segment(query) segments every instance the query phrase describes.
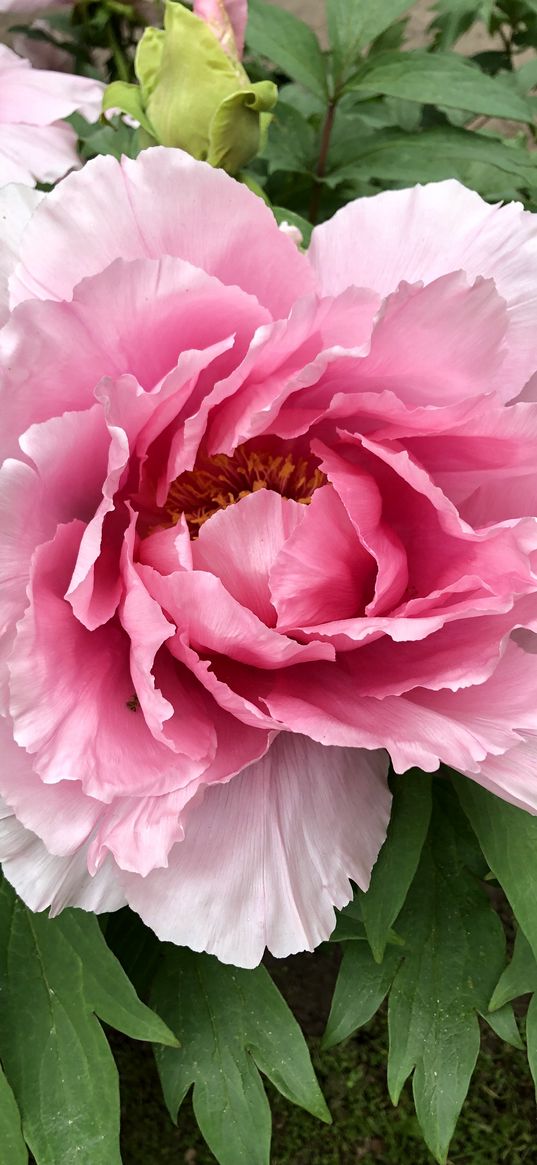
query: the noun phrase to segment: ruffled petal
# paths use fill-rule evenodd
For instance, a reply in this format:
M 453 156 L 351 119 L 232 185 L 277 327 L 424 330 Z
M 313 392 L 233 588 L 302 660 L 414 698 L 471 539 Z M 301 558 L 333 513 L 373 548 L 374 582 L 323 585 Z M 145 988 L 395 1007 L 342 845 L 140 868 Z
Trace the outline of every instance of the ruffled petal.
M 295 299 L 312 291 L 315 283 L 310 265 L 294 244 L 280 232 L 270 209 L 255 195 L 228 175 L 175 149 L 158 147 L 142 151 L 137 160 L 123 158 L 121 164 L 110 156 L 95 158 L 49 195 L 25 236 L 18 273 L 12 282 L 12 304 L 29 297 L 68 299 L 79 280 L 103 270 L 119 257 L 128 260 L 143 257 L 178 256 L 220 279 L 223 284 L 236 285 L 257 298 L 275 317 L 286 316 Z
M 352 896 L 351 878 L 364 890 L 386 832 L 390 806 L 385 754 L 322 747 L 304 738 L 282 735 L 275 740 L 266 756 L 225 785 L 210 788 L 188 818 L 185 839 L 173 848 L 167 870 L 155 871 L 146 879 L 125 875 L 122 882 L 130 904 L 162 939 L 215 954 L 223 961 L 250 968 L 260 962 L 266 946 L 277 958 L 314 947 L 329 936 L 335 925 L 334 907 L 342 908 Z

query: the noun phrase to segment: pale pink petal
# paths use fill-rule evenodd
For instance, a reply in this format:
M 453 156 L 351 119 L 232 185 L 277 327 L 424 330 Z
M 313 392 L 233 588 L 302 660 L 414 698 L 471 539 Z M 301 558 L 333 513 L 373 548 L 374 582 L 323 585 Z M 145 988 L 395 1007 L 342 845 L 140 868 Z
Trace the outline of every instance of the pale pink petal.
M 88 872 L 85 848 L 81 848 L 70 857 L 60 857 L 52 855 L 40 839 L 22 825 L 7 806 L 3 807 L 0 802 L 0 858 L 4 875 L 22 899 L 31 910 L 38 912 L 50 907 L 52 916 L 70 905 L 93 913 L 116 911 L 126 904 L 125 896 L 117 877 L 117 872 L 111 859 L 102 866 L 94 878 Z
M 534 815 L 537 814 L 537 734 L 527 736 L 523 742 L 516 745 L 503 755 L 487 757 L 480 766 L 478 772 L 468 772 L 467 775 L 495 795 Z
M 21 825 L 39 837 L 51 854 L 60 857 L 72 856 L 85 844 L 106 808 L 101 802 L 84 794 L 78 782 L 62 781 L 55 785 L 45 785 L 33 768 L 31 755 L 14 743 L 11 722 L 2 717 L 0 721 L 0 743 L 3 761 L 0 773 L 0 796 L 15 814 Z
M 241 724 L 216 707 L 214 717 L 218 735 L 218 742 L 215 758 L 204 774 L 181 789 L 158 797 L 130 798 L 117 799 L 102 817 L 99 829 L 89 849 L 88 861 L 91 872 L 96 872 L 109 851 L 120 868 L 145 877 L 154 869 L 168 866 L 169 853 L 173 846 L 184 838 L 186 824 L 189 816 L 207 786 L 218 781 L 227 782 L 243 769 L 263 756 L 269 746 L 270 738 L 268 733 Z
M 41 126 L 0 124 L 0 187 L 13 182 L 33 186 L 37 183 L 54 183 L 70 170 L 81 165 L 76 148 L 77 138 L 74 129 L 68 124 L 61 121 L 50 125 Z M 21 255 L 25 249 L 24 238 L 21 247 Z
M 195 570 L 209 572 L 219 578 L 229 593 L 243 606 L 251 611 L 269 627 L 276 624 L 276 612 L 272 604 L 269 586 L 269 574 L 283 545 L 305 518 L 305 507 L 270 490 L 262 489 L 215 513 L 201 528 L 198 537 L 192 544 L 192 562 Z
M 25 235 L 20 268 L 12 284 L 13 303 L 29 297 L 66 299 L 81 279 L 102 270 L 120 256 L 127 261 L 141 257 L 179 256 L 220 279 L 224 284 L 237 285 L 254 296 L 276 317 L 287 314 L 295 299 L 314 289 L 314 278 L 308 261 L 280 231 L 270 209 L 255 195 L 228 175 L 175 149 L 161 147 L 144 150 L 135 161 L 124 157 L 121 163 L 109 156 L 93 160 L 49 195 Z
M 20 63 L 28 67 L 18 68 L 0 59 L 0 123 L 9 125 L 24 124 L 45 127 L 78 111 L 89 121 L 96 121 L 100 115 L 104 85 L 100 81 L 67 73 L 32 68 L 27 61 Z
M 18 261 L 21 240 L 31 217 L 43 194 L 24 185 L 8 185 L 0 190 L 0 326 L 9 316 L 9 297 L 8 280 Z
M 305 627 L 324 620 L 349 618 L 363 614 L 374 588 L 376 571 L 374 561 L 361 544 L 342 502 L 330 484 L 315 490 L 303 521 L 290 536 L 280 552 L 270 572 L 270 589 L 273 605 L 278 615 L 278 628 L 282 630 Z
M 350 203 L 327 222 L 314 229 L 309 257 L 324 294 L 337 294 L 350 284 L 373 288 L 383 296 L 391 294 L 401 280 L 428 283 L 450 272 L 463 269 L 471 281 L 480 276 L 494 279 L 499 293 L 506 300 L 509 320 L 508 334 L 513 376 L 511 396 L 515 396 L 535 370 L 535 330 L 537 322 L 537 293 L 532 275 L 537 257 L 537 224 L 534 216 L 515 203 L 499 206 L 488 205 L 474 192 L 451 180 L 403 190 L 385 192 Z M 510 399 L 507 386 L 505 399 Z
M 371 352 L 356 363 L 353 388 L 388 390 L 409 406 L 439 405 L 446 406 L 496 389 L 500 398 L 507 399 L 513 394 L 510 382 L 506 390 L 506 374 L 503 366 L 506 353 L 504 342 L 508 320 L 505 303 L 498 294 L 493 280 L 477 279 L 471 286 L 464 272 L 456 272 L 437 279 L 425 286 L 403 283 L 384 302 L 371 338 Z
M 384 838 L 389 815 L 390 797 L 386 781 L 387 761 L 385 754 L 323 748 L 306 739 L 278 736 L 266 756 L 225 785 L 208 789 L 200 806 L 194 808 L 187 821 L 185 838 L 171 852 L 167 871 L 154 871 L 147 879 L 126 875 L 121 879 L 130 904 L 162 939 L 214 953 L 223 961 L 251 968 L 259 962 L 266 947 L 279 958 L 314 946 L 329 936 L 335 925 L 334 907 L 342 908 L 352 896 L 351 878 L 365 890 L 372 867 Z

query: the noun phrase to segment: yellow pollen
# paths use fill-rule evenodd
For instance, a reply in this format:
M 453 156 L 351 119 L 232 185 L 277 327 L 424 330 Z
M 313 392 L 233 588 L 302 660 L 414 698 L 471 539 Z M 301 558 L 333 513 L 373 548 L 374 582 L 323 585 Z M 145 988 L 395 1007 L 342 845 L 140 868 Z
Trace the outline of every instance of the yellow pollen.
M 245 445 L 238 447 L 232 457 L 225 454 L 199 458 L 195 468 L 182 474 L 171 484 L 163 510 L 162 526 L 175 525 L 184 513 L 192 537 L 196 537 L 203 523 L 216 512 L 262 489 L 269 489 L 303 504 L 309 504 L 315 489 L 326 483 L 326 475 L 307 457 L 295 458 L 292 453 L 280 454 L 248 449 Z

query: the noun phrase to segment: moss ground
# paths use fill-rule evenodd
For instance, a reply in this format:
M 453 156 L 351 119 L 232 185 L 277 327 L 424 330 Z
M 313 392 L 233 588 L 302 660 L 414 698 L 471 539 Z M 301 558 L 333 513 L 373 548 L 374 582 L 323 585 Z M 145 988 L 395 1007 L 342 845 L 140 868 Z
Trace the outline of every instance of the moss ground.
M 336 968 L 332 952 L 314 961 L 305 956 L 271 968 L 307 1034 L 318 1074 L 333 1116 L 333 1126 L 324 1126 L 282 1099 L 269 1087 L 274 1125 L 271 1165 L 431 1165 L 432 1159 L 421 1140 L 408 1087 L 397 1109 L 392 1108 L 386 1093 L 386 1017 L 382 1012 L 354 1038 L 329 1051 L 319 1051 L 319 1037 L 324 1025 Z M 534 1092 L 524 1054 L 500 1043 L 488 1030 L 484 1033 L 483 1048 L 467 1102 L 450 1153 L 450 1165 L 537 1165 L 537 1130 Z M 150 1048 L 112 1037 L 122 1081 L 123 1165 L 215 1165 L 215 1160 L 200 1136 L 188 1101 L 180 1111 L 178 1129 L 173 1126 L 163 1104 Z

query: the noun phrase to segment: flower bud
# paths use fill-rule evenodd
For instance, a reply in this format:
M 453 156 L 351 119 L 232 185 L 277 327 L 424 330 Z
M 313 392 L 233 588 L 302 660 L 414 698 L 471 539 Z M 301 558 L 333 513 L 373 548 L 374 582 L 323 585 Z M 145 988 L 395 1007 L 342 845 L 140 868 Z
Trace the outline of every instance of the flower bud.
M 277 101 L 277 88 L 272 82 L 251 83 L 239 59 L 237 43 L 228 37 L 225 48 L 210 24 L 178 3 L 167 0 L 165 7 L 164 30 L 147 28 L 137 48 L 135 67 L 139 86 L 115 82 L 105 92 L 104 109 L 118 108 L 136 118 L 153 141 L 168 146 L 180 147 L 196 158 L 235 173 L 258 152 L 267 115 Z

